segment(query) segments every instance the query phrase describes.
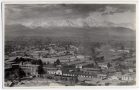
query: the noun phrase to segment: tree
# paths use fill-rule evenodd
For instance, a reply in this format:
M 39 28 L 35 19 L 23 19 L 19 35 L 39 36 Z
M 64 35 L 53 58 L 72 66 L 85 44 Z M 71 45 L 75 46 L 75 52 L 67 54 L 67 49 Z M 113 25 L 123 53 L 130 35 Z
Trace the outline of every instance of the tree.
M 25 75 L 25 73 L 20 67 L 16 68 L 17 67 L 13 68 L 12 72 L 13 70 L 12 75 L 13 75 L 12 78 L 15 79 L 17 78 L 20 82 L 21 78 L 23 78 Z
M 109 62 L 107 65 L 108 69 L 109 68 L 112 66 Z
M 41 59 L 38 60 L 38 66 L 39 64 L 38 69 L 38 73 L 41 77 L 42 74 L 44 74 L 43 63 Z
M 40 75 L 44 74 L 44 70 L 42 66 L 38 66 L 38 74 Z
M 58 59 L 54 62 L 54 66 L 60 65 L 61 63 L 59 59 Z
M 41 59 L 38 60 L 38 65 L 43 66 L 43 63 Z
M 60 65 L 61 63 L 59 59 L 57 59 L 56 62 L 57 65 Z
M 17 58 L 16 56 L 15 62 L 18 62 L 19 60 L 18 56 Z

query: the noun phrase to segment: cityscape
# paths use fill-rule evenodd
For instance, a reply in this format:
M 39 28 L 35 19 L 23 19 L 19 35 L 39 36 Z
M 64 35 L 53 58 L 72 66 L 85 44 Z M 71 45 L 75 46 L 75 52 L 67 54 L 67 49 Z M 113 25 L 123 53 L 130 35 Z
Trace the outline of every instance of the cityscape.
M 124 5 L 116 4 L 115 5 L 109 4 L 74 4 L 32 4 L 28 5 L 24 4 L 5 4 L 5 35 L 4 66 L 4 87 L 26 87 L 49 86 L 131 86 L 136 85 L 136 49 L 135 30 L 131 21 L 136 18 L 129 17 L 121 21 L 119 18 L 127 13 L 127 12 L 135 15 L 135 5 L 133 4 Z M 118 14 L 119 13 L 120 17 L 116 19 L 108 18 L 110 19 L 103 19 L 107 16 L 115 18 Z M 102 15 L 102 17 L 98 17 L 98 13 Z M 112 22 L 116 20 L 117 24 Z M 87 16 L 88 12 L 91 16 Z M 85 19 L 79 19 L 80 17 Z M 125 24 L 119 24 L 120 22 Z M 91 18 L 88 17 L 94 16 Z M 96 18 L 95 21 L 93 18 Z M 115 15 L 113 14 L 118 13 Z M 77 19 L 77 21 L 74 20 Z

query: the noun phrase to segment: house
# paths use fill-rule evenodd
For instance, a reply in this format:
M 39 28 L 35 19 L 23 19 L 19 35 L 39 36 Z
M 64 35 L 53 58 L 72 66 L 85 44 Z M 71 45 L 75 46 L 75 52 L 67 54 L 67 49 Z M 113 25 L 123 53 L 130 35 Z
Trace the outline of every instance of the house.
M 107 75 L 103 74 L 97 74 L 97 78 L 103 79 L 107 78 Z
M 109 69 L 108 67 L 108 72 L 111 73 L 115 73 L 116 71 L 115 67 L 110 67 Z
M 45 68 L 47 69 L 47 73 L 50 74 L 56 74 L 57 68 Z
M 50 48 L 49 51 L 50 54 L 53 54 L 57 52 L 52 48 Z
M 89 71 L 85 70 L 87 71 L 81 71 L 82 69 L 79 71 L 78 71 L 74 69 L 75 70 L 67 69 L 63 69 L 62 72 L 62 76 L 65 77 L 77 77 L 77 78 L 79 81 L 92 80 L 96 78 L 97 78 L 97 74 L 96 71 L 91 71 L 93 70 Z M 93 67 L 93 69 L 94 69 L 94 68 Z
M 115 52 L 117 51 L 113 49 L 109 49 L 110 50 L 108 51 Z
M 110 74 L 109 73 L 108 78 L 110 80 L 120 80 L 122 75 L 122 72 L 115 72 Z
M 87 72 L 80 71 L 78 74 L 78 80 L 81 81 L 94 80 L 96 77 L 97 79 L 97 73 L 93 71 L 85 71 Z M 99 79 L 100 79 L 100 78 L 99 77 Z
M 80 70 L 85 71 L 100 71 L 100 69 L 98 68 L 83 68 Z
M 95 78 L 95 75 L 93 74 L 86 73 L 79 71 L 78 72 L 74 71 L 70 72 L 65 70 L 65 72 L 64 70 L 62 76 L 65 77 L 63 76 L 68 77 L 78 77 L 76 78 L 80 81 L 90 80 Z
M 74 61 L 73 61 L 66 63 L 68 66 L 75 65 L 85 62 L 80 60 L 76 60 Z
M 122 74 L 122 72 L 116 72 L 115 75 L 120 78 L 120 77 Z
M 84 75 L 78 75 L 78 80 L 81 81 L 89 81 L 95 79 L 95 77 L 91 75 L 86 75 L 82 74 Z
M 81 70 L 82 66 L 83 65 L 79 64 L 75 66 L 77 67 L 75 68 L 80 68 Z
M 108 65 L 105 63 L 98 63 L 98 66 L 102 69 L 108 69 Z
M 136 77 L 136 76 L 137 75 L 128 73 L 123 75 L 122 74 L 121 80 L 128 81 L 135 81 Z
M 55 68 L 45 68 L 48 70 L 46 70 L 48 74 L 53 75 L 62 75 L 62 70 Z
M 108 79 L 111 80 L 119 80 L 119 78 L 117 76 L 113 75 L 114 76 L 109 76 Z
M 122 52 L 129 53 L 131 51 L 127 50 L 117 50 L 118 52 Z
M 83 66 L 86 66 L 93 63 L 94 62 L 81 62 L 83 63 L 76 64 L 75 67 L 78 68 L 83 68 Z
M 79 50 L 76 46 L 70 45 L 70 49 L 77 51 Z
M 86 57 L 82 55 L 77 55 L 76 58 L 82 60 Z
M 31 56 L 34 58 L 39 58 L 39 56 L 38 52 L 35 51 L 31 53 Z
M 127 70 L 131 73 L 132 73 L 136 70 L 131 68 L 130 68 Z
M 62 70 L 57 70 L 55 74 L 58 75 L 62 75 Z
M 60 51 L 56 53 L 58 57 L 59 56 L 62 56 L 66 54 L 66 51 Z

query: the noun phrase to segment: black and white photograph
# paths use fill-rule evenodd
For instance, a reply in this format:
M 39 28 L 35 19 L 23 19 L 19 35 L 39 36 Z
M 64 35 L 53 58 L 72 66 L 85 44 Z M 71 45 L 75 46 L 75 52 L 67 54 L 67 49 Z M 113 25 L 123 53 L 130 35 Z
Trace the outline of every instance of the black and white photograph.
M 4 16 L 4 27 L 3 31 L 4 35 L 4 44 L 3 73 L 4 87 L 25 87 L 56 86 L 121 86 L 136 86 L 136 33 L 136 4 L 126 4 L 96 3 L 43 3 L 24 3 L 16 4 L 6 3 L 3 4 Z

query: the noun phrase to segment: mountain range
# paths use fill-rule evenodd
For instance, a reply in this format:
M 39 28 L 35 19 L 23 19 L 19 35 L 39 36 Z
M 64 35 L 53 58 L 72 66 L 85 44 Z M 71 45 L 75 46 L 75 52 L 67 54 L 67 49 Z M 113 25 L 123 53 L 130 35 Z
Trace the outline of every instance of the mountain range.
M 26 38 L 35 37 L 50 37 L 66 39 L 68 38 L 71 39 L 84 40 L 97 41 L 114 40 L 120 40 L 129 41 L 127 40 L 135 41 L 135 31 L 128 28 L 122 27 L 85 27 L 81 28 L 71 27 L 56 27 L 44 28 L 42 27 L 30 28 L 23 25 L 5 25 L 5 38 L 6 40 L 14 38 L 23 37 L 28 37 Z

